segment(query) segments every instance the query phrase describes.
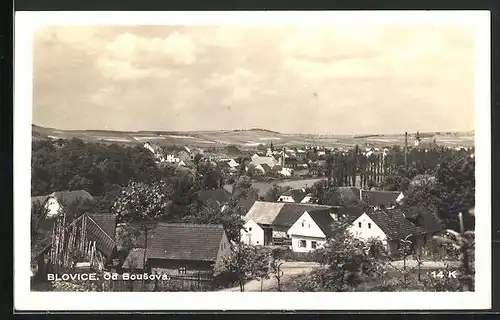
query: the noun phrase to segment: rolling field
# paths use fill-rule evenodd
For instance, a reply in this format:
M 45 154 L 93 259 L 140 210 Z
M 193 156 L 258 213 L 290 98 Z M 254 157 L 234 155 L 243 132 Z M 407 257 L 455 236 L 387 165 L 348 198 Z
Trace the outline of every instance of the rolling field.
M 113 143 L 140 144 L 149 141 L 165 146 L 175 145 L 179 146 L 186 145 L 203 148 L 212 147 L 223 147 L 229 145 L 235 145 L 242 149 L 252 149 L 261 144 L 268 145 L 272 142 L 275 147 L 299 147 L 305 145 L 315 145 L 329 147 L 340 147 L 349 148 L 357 144 L 361 146 L 368 144 L 378 147 L 397 145 L 404 145 L 404 134 L 394 135 L 366 135 L 362 136 L 293 134 L 284 134 L 267 130 L 254 129 L 250 130 L 215 131 L 169 132 L 147 131 L 134 132 L 95 130 L 60 130 L 33 125 L 33 137 L 49 137 L 53 139 L 61 138 L 66 139 L 77 138 L 87 141 L 99 141 Z M 474 132 L 439 132 L 437 133 L 422 133 L 423 140 L 431 142 L 435 140 L 437 144 L 447 146 L 474 146 Z M 414 139 L 414 134 L 409 134 L 408 140 L 411 145 Z

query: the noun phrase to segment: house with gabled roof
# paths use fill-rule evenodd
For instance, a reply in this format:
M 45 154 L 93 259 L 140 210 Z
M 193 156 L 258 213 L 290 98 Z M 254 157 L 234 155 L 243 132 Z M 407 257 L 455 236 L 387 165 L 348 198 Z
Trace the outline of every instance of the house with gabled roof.
M 277 201 L 280 202 L 287 202 L 302 203 L 302 201 L 308 193 L 303 189 L 291 189 L 286 191 L 279 197 Z
M 47 211 L 47 217 L 52 217 L 56 216 L 60 214 L 64 206 L 70 206 L 78 202 L 90 202 L 94 201 L 93 196 L 88 192 L 84 190 L 73 190 L 71 191 L 67 190 L 63 191 L 54 192 L 48 195 L 32 197 L 31 202 L 32 207 L 38 204 L 43 206 Z
M 172 275 L 193 274 L 199 274 L 200 272 L 211 273 L 214 269 L 230 251 L 230 244 L 222 225 L 198 224 L 170 223 L 157 223 L 150 232 L 148 238 L 148 244 L 146 254 L 147 264 L 147 268 L 154 272 Z
M 277 163 L 278 165 L 278 160 L 277 160 L 272 156 L 259 156 L 258 154 L 254 154 L 251 158 L 251 163 L 252 163 L 257 166 L 262 164 L 266 164 L 270 167 L 273 168 Z
M 349 228 L 349 232 L 356 238 L 366 241 L 370 239 L 378 239 L 385 245 L 390 255 L 395 256 L 399 255 L 403 239 L 411 242 L 414 250 L 421 248 L 429 243 L 433 236 L 442 231 L 443 229 L 437 218 L 433 213 L 422 211 L 417 214 L 411 214 L 400 209 L 390 209 L 388 210 L 380 210 L 368 213 L 364 213 L 354 220 Z
M 329 209 L 333 211 L 333 207 L 313 204 L 287 203 L 256 201 L 252 206 L 244 218 L 245 223 L 240 233 L 242 242 L 247 244 L 258 245 L 272 245 L 278 242 L 282 242 L 288 238 L 288 244 L 290 239 L 287 234 L 288 229 L 307 211 L 312 211 L 320 209 L 328 210 Z
M 335 221 L 334 216 L 329 209 L 318 209 L 314 210 L 305 211 L 289 229 L 287 233 L 291 239 L 292 243 L 291 247 L 294 252 L 307 252 L 315 250 L 323 246 L 333 233 L 332 225 Z

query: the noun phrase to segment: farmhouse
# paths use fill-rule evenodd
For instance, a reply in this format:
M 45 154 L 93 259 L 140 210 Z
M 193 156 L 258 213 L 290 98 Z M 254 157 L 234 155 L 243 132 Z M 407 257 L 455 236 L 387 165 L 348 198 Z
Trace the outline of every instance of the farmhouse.
M 252 163 L 256 166 L 263 164 L 267 164 L 269 167 L 273 168 L 278 162 L 274 157 L 270 156 L 260 156 L 256 154 L 254 154 L 251 158 L 251 163 Z
M 307 194 L 305 190 L 306 189 L 290 189 L 282 194 L 278 199 L 277 201 L 280 202 L 287 202 L 302 203 L 302 201 L 305 197 Z
M 377 239 L 383 242 L 391 256 L 397 256 L 401 248 L 402 240 L 406 239 L 412 242 L 413 250 L 421 248 L 427 245 L 434 235 L 442 230 L 442 228 L 437 219 L 432 213 L 421 213 L 412 217 L 407 217 L 404 212 L 399 209 L 393 209 L 389 210 L 380 210 L 369 213 L 364 213 L 354 220 L 348 230 L 354 237 L 364 240 Z
M 292 250 L 296 252 L 307 252 L 312 251 L 322 246 L 332 235 L 333 231 L 332 224 L 335 220 L 335 215 L 331 213 L 331 210 L 320 209 L 314 210 L 305 211 L 290 228 L 287 232 L 292 241 Z
M 76 203 L 90 201 L 88 202 L 94 201 L 93 195 L 84 190 L 75 190 L 73 191 L 63 191 L 55 192 L 49 195 L 34 197 L 31 198 L 32 207 L 36 205 L 36 204 L 44 206 L 47 211 L 47 217 L 53 217 L 60 214 L 63 207 L 66 206 L 70 206 Z
M 201 272 L 211 273 L 214 269 L 230 251 L 230 244 L 222 225 L 194 224 L 178 224 L 158 223 L 149 236 L 146 257 L 147 255 L 147 263 L 152 272 L 162 273 L 166 273 L 170 275 L 189 274 L 195 274 Z
M 300 218 L 305 211 L 311 211 L 321 209 L 325 210 L 329 209 L 333 211 L 333 207 L 311 204 L 289 203 L 279 203 L 256 201 L 244 217 L 245 223 L 240 233 L 242 242 L 247 244 L 258 245 L 291 245 L 287 232 L 290 227 Z

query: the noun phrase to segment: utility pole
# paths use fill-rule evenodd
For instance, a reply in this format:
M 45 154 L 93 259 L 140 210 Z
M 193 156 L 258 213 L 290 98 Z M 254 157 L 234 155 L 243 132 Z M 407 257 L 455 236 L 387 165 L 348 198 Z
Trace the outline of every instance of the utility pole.
M 408 143 L 408 134 L 409 133 L 405 132 L 405 137 L 404 154 L 404 161 L 406 169 L 407 171 L 408 167 L 407 159 Z

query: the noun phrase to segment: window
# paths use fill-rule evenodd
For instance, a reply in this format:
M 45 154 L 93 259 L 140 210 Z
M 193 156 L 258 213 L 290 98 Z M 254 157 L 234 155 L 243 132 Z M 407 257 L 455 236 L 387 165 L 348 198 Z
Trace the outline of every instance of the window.
M 186 267 L 180 267 L 178 270 L 179 274 L 186 274 Z
M 308 224 L 308 228 L 310 228 L 310 224 Z
M 362 223 L 360 222 L 358 222 L 358 227 L 361 228 L 362 227 Z
M 299 248 L 305 248 L 306 246 L 306 240 L 299 240 Z
M 371 229 L 371 223 L 368 223 L 368 228 Z
M 305 225 L 305 220 L 303 220 L 301 224 L 303 228 Z
M 311 241 L 311 248 L 314 249 L 317 247 L 317 242 L 315 241 Z
M 252 228 L 250 227 L 249 226 L 248 231 L 252 231 Z

